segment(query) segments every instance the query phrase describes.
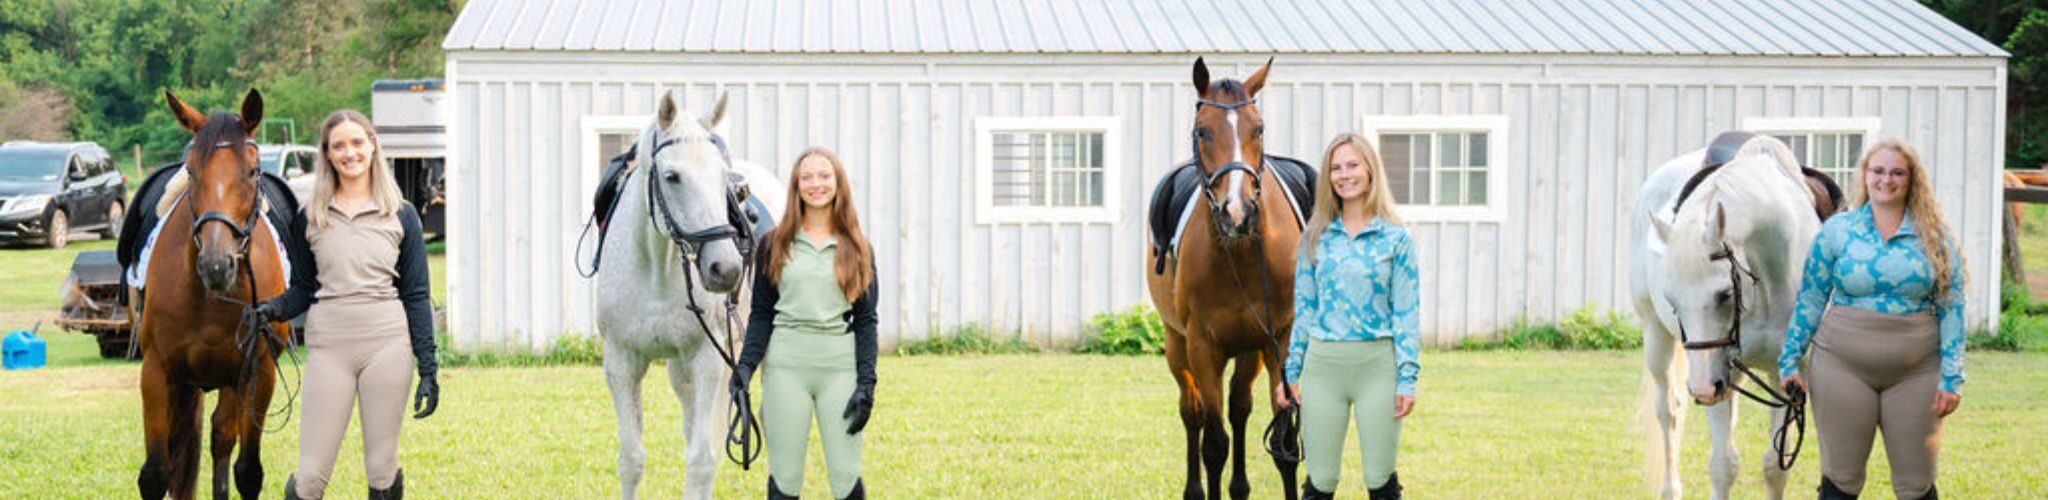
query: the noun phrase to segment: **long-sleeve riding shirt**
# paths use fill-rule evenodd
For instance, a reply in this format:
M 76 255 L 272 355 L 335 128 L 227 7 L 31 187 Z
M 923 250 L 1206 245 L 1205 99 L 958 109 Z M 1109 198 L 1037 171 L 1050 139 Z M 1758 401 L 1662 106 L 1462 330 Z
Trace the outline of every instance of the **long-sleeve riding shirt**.
M 1310 340 L 1327 342 L 1393 339 L 1396 358 L 1396 390 L 1399 395 L 1414 396 L 1419 370 L 1419 284 L 1417 268 L 1412 258 L 1413 241 L 1407 229 L 1375 218 L 1355 236 L 1346 233 L 1340 220 L 1331 224 L 1318 238 L 1314 258 L 1301 251 L 1297 254 L 1294 303 L 1295 317 L 1285 368 L 1286 381 L 1298 383 Z
M 1938 304 L 1934 299 L 1933 270 L 1908 210 L 1896 232 L 1889 238 L 1882 237 L 1877 230 L 1869 204 L 1858 209 L 1829 219 L 1813 242 L 1804 269 L 1793 320 L 1789 324 L 1778 365 L 1782 376 L 1795 375 L 1825 309 L 1831 305 L 1854 307 L 1885 314 L 1908 315 L 1932 310 L 1938 322 L 1941 390 L 1956 394 L 1965 379 L 1963 371 L 1965 332 L 1963 327 L 1964 289 L 1961 258 L 1951 258 L 1947 298 Z M 1952 240 L 1947 243 L 1953 256 L 1956 250 Z

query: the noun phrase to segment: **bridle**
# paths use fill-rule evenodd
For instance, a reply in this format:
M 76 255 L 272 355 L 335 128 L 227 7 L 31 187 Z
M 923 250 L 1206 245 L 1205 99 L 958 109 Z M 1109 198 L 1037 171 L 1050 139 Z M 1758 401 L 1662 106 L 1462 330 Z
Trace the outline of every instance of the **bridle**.
M 1778 458 L 1780 470 L 1788 470 L 1795 463 L 1803 442 L 1805 415 L 1805 394 L 1795 388 L 1782 393 L 1774 388 L 1774 384 L 1757 375 L 1747 364 L 1742 362 L 1738 351 L 1740 347 L 1742 316 L 1746 309 L 1743 299 L 1743 282 L 1745 277 L 1753 286 L 1761 281 L 1736 256 L 1731 245 L 1721 240 L 1719 249 L 1709 255 L 1709 262 L 1727 260 L 1729 265 L 1730 300 L 1733 310 L 1727 335 L 1722 338 L 1698 341 L 1691 340 L 1681 319 L 1678 323 L 1681 343 L 1686 350 L 1727 349 L 1727 367 L 1757 385 L 1762 395 L 1743 388 L 1739 381 L 1732 381 L 1727 385 L 1734 391 L 1760 404 L 1773 408 L 1783 408 L 1786 412 L 1786 421 L 1773 435 L 1773 448 L 1779 452 Z M 1789 441 L 1792 445 L 1790 454 L 1785 452 L 1789 432 L 1797 432 Z M 1679 316 L 1674 307 L 1673 316 Z
M 728 209 L 727 223 L 686 231 L 668 214 L 669 202 L 658 185 L 661 180 L 656 159 L 662 150 L 680 143 L 677 138 L 667 138 L 651 147 L 645 157 L 646 183 L 649 189 L 648 208 L 650 220 L 674 244 L 682 249 L 688 302 L 687 309 L 729 370 L 737 376 L 738 362 L 732 343 L 736 332 L 744 330 L 738 311 L 739 298 L 750 285 L 754 263 L 752 257 L 755 233 L 753 224 L 759 216 L 745 200 L 751 196 L 744 180 L 731 175 L 733 164 L 723 138 L 713 132 L 709 137 L 720 153 L 723 169 L 727 174 L 724 194 Z M 723 344 L 715 337 L 704 317 L 705 309 L 698 303 L 695 292 L 698 256 L 703 246 L 719 240 L 731 240 L 742 256 L 741 285 L 725 295 L 724 305 L 727 337 Z M 743 389 L 730 403 L 726 449 L 727 458 L 747 470 L 763 451 L 759 418 L 752 411 L 749 395 Z
M 236 240 L 236 249 L 233 255 L 237 263 L 246 267 L 250 242 L 253 238 L 253 231 L 260 208 L 260 180 L 261 170 L 252 166 L 243 178 L 250 184 L 248 212 L 239 222 L 223 212 L 212 210 L 192 214 L 193 218 L 190 235 L 194 248 L 199 248 L 200 232 L 208 222 L 224 223 Z M 187 146 L 187 165 L 188 173 L 196 184 L 198 173 L 190 168 L 190 145 Z M 217 149 L 235 147 L 234 141 L 219 141 L 212 146 Z M 187 212 L 197 212 L 196 203 L 187 203 Z M 245 138 L 242 145 L 254 147 L 256 142 Z
M 1253 196 L 1247 208 L 1248 219 L 1256 221 L 1259 213 L 1257 204 L 1263 193 L 1260 173 L 1239 160 L 1231 160 L 1207 175 L 1201 189 L 1210 211 L 1213 231 L 1224 257 L 1225 266 L 1230 269 L 1242 300 L 1247 304 L 1253 303 L 1243 278 L 1239 273 L 1229 244 L 1219 244 L 1230 237 L 1224 222 L 1228 219 L 1223 199 L 1214 193 L 1214 185 L 1226 175 L 1233 172 L 1243 172 L 1252 178 Z M 1301 461 L 1299 407 L 1298 403 L 1277 411 L 1263 433 L 1266 449 L 1276 460 L 1297 463 Z M 1254 319 L 1268 340 L 1267 358 L 1277 364 L 1283 352 L 1265 309 L 1254 309 Z M 1231 113 L 1233 126 L 1238 108 L 1257 105 L 1257 98 L 1227 104 L 1199 97 L 1195 107 L 1211 106 Z M 1269 272 L 1262 257 L 1254 262 L 1259 262 L 1261 304 L 1269 304 L 1272 297 Z M 1194 159 L 1199 166 L 1201 141 L 1197 131 L 1190 131 Z M 1253 223 L 1247 236 L 1257 236 L 1260 225 Z M 1263 245 L 1256 245 L 1261 257 L 1265 251 Z
M 1225 163 L 1206 176 L 1201 187 L 1203 196 L 1210 212 L 1212 224 L 1215 228 L 1218 238 L 1228 238 L 1229 234 L 1226 227 L 1227 215 L 1224 204 L 1226 199 L 1215 194 L 1214 186 L 1228 174 L 1235 172 L 1242 172 L 1252 178 L 1253 197 L 1248 201 L 1247 210 L 1248 218 L 1256 219 L 1258 212 L 1258 201 L 1262 198 L 1263 190 L 1260 173 L 1242 161 L 1234 159 Z M 1204 98 L 1198 98 L 1196 105 L 1197 111 L 1203 106 L 1210 106 L 1231 113 L 1231 121 L 1234 127 L 1238 108 L 1257 105 L 1257 98 L 1252 98 L 1239 102 L 1226 104 Z M 1199 166 L 1200 158 L 1201 138 L 1197 129 L 1190 132 L 1194 160 Z M 1259 225 L 1253 224 L 1247 235 L 1256 235 Z

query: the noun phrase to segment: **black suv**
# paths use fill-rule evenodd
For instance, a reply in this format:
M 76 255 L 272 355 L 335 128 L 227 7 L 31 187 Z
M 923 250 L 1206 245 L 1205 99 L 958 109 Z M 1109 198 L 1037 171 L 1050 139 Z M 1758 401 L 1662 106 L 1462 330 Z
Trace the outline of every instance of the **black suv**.
M 114 165 L 107 151 L 93 142 L 53 143 L 14 141 L 0 144 L 0 242 L 19 243 L 38 240 L 50 248 L 63 247 L 75 231 L 97 231 L 111 238 L 117 236 L 123 216 L 127 179 Z

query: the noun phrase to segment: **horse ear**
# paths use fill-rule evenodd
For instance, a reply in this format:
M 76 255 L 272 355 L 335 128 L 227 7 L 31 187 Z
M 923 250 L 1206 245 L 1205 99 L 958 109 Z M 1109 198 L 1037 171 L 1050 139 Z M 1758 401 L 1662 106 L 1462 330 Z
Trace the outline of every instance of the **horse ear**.
M 165 95 L 167 103 L 173 114 L 183 128 L 190 132 L 195 133 L 207 123 L 204 114 L 188 105 L 178 98 L 167 89 Z
M 661 100 L 658 107 L 657 122 L 658 127 L 663 130 L 667 130 L 673 123 L 678 113 L 678 107 L 676 103 L 672 92 L 663 92 Z
M 1713 223 L 1711 226 L 1713 230 L 1712 237 L 1717 240 L 1722 238 L 1726 232 L 1726 215 L 1724 207 L 1720 202 L 1716 201 L 1712 207 L 1712 217 Z
M 1209 87 L 1210 77 L 1208 69 L 1202 57 L 1198 57 L 1193 69 L 1193 82 L 1196 95 L 1201 96 L 1205 95 Z
M 1661 242 L 1665 242 L 1669 240 L 1669 236 L 1673 229 L 1670 221 L 1656 214 L 1651 214 L 1650 218 L 1654 232 L 1655 240 Z
M 1255 96 L 1259 93 L 1266 81 L 1267 76 L 1273 62 L 1273 58 L 1269 57 L 1269 60 L 1258 70 L 1253 73 L 1246 81 L 1246 94 L 1248 97 Z
M 701 125 L 707 130 L 716 132 L 723 123 L 728 102 L 729 95 L 725 92 L 721 92 L 717 101 L 710 113 L 701 120 Z
M 242 105 L 241 116 L 245 136 L 253 137 L 258 129 L 263 118 L 264 105 L 260 92 L 252 88 L 245 97 Z

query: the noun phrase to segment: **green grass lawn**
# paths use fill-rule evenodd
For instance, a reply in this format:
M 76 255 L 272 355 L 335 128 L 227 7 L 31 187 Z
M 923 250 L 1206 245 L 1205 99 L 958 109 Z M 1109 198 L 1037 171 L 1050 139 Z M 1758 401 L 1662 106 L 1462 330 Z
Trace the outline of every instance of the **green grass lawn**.
M 1040 356 L 888 357 L 881 359 L 879 401 L 866 443 L 866 482 L 878 496 L 898 498 L 1156 498 L 1178 496 L 1182 479 L 1182 442 L 1173 386 L 1159 357 Z M 1406 424 L 1400 468 L 1408 492 L 1420 498 L 1620 498 L 1646 495 L 1635 407 L 1640 354 L 1632 352 L 1428 352 L 1419 408 Z M 412 493 L 423 498 L 587 498 L 616 496 L 614 416 L 600 369 L 595 367 L 445 369 L 441 413 L 425 421 L 407 421 L 401 459 Z M 143 460 L 135 365 L 92 363 L 87 342 L 59 342 L 56 368 L 0 373 L 0 462 L 9 470 L 0 497 L 108 498 L 133 495 L 135 473 Z M 2041 498 L 2048 495 L 2048 477 L 2038 472 L 2048 452 L 2048 401 L 2038 397 L 2048 384 L 2048 355 L 1985 353 L 1971 355 L 1971 382 L 1963 409 L 1945 428 L 1941 486 L 1955 498 Z M 680 494 L 683 464 L 679 408 L 657 369 L 646 384 L 648 468 L 641 493 L 650 499 Z M 1766 445 L 1762 407 L 1743 402 L 1740 430 L 1744 463 L 1735 498 L 1761 497 L 1757 458 Z M 1707 492 L 1704 414 L 1691 409 L 1683 465 L 1689 498 L 1703 498 Z M 296 420 L 265 439 L 266 492 L 276 492 L 296 461 Z M 364 491 L 359 439 L 352 429 L 340 456 L 330 493 L 349 498 Z M 759 497 L 768 473 L 721 464 L 716 498 Z M 1817 484 L 1816 445 L 1809 439 L 1788 488 L 1794 497 L 1809 496 Z M 1280 484 L 1265 453 L 1250 452 L 1254 498 L 1276 498 Z M 803 495 L 819 499 L 829 495 L 814 439 Z M 1342 496 L 1363 497 L 1356 448 L 1347 452 Z M 1873 460 L 1870 492 L 1888 489 L 1881 447 Z M 1268 420 L 1262 404 L 1252 419 L 1254 433 Z

